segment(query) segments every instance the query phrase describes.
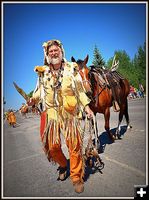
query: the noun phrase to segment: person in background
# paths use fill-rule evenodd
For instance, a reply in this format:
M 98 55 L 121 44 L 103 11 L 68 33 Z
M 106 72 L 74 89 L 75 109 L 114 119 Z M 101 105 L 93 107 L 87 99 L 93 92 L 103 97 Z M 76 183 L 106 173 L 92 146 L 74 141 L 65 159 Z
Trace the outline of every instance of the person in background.
M 134 100 L 135 97 L 134 91 L 135 93 L 134 89 L 134 86 L 132 85 L 130 85 L 130 95 Z
M 142 84 L 140 83 L 139 82 L 139 87 L 140 95 L 143 99 L 144 97 L 144 88 Z
M 7 118 L 8 124 L 14 128 L 16 127 L 16 117 L 12 109 L 8 111 Z

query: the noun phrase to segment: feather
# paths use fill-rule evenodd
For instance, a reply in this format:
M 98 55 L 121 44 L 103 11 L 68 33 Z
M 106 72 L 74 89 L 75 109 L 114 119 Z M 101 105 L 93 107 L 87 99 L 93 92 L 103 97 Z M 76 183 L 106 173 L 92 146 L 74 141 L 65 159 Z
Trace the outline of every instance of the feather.
M 29 101 L 29 96 L 25 93 L 23 89 L 18 86 L 14 81 L 13 83 L 16 89 L 26 101 Z

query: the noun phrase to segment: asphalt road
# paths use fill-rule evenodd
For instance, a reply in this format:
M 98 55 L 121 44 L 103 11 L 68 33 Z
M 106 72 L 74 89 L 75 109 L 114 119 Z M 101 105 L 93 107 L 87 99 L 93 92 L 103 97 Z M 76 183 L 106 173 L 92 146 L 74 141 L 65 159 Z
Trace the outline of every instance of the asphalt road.
M 4 122 L 2 139 L 2 187 L 1 196 L 4 197 L 15 198 L 13 197 L 27 198 L 31 197 L 37 199 L 42 197 L 45 198 L 62 198 L 66 199 L 73 198 L 100 198 L 104 197 L 106 198 L 117 197 L 124 198 L 122 197 L 133 198 L 134 196 L 134 185 L 146 185 L 147 181 L 146 173 L 147 169 L 146 159 L 148 155 L 148 150 L 146 142 L 146 99 L 139 99 L 129 100 L 129 112 L 132 128 L 133 129 L 125 131 L 125 119 L 122 123 L 122 128 L 123 140 L 117 140 L 113 143 L 111 143 L 104 129 L 104 122 L 103 115 L 99 114 L 97 115 L 98 125 L 98 133 L 103 153 L 99 154 L 105 165 L 101 172 L 97 171 L 95 172 L 91 170 L 88 172 L 85 183 L 85 189 L 83 193 L 79 194 L 75 193 L 69 176 L 65 181 L 57 181 L 58 174 L 57 169 L 58 166 L 48 162 L 46 157 L 43 152 L 39 134 L 39 116 L 35 116 L 29 115 L 27 119 L 25 119 L 17 115 L 18 126 L 14 128 L 8 126 L 7 122 Z M 113 112 L 111 107 L 111 121 L 110 119 L 111 129 L 114 131 L 117 125 L 118 119 L 118 113 Z M 63 143 L 62 147 L 67 158 L 69 158 L 67 149 L 64 143 Z

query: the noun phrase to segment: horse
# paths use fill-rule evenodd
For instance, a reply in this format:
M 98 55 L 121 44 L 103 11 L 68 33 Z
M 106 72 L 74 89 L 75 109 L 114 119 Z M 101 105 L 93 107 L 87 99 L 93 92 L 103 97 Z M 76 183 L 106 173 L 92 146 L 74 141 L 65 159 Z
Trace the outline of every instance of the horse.
M 129 87 L 130 89 L 129 81 L 125 78 L 120 78 L 119 81 L 117 89 L 117 97 L 119 100 L 119 108 L 120 106 L 118 125 L 115 134 L 112 134 L 109 123 L 110 119 L 110 109 L 112 106 L 113 98 L 111 89 L 103 77 L 93 70 L 88 68 L 86 64 L 87 64 L 88 60 L 88 54 L 84 60 L 80 59 L 76 61 L 73 56 L 72 58 L 71 56 L 71 61 L 77 63 L 79 67 L 80 71 L 84 72 L 84 76 L 86 76 L 86 83 L 91 83 L 87 85 L 91 87 L 88 91 L 87 87 L 85 88 L 87 92 L 86 93 L 91 100 L 90 104 L 89 105 L 92 110 L 92 112 L 93 110 L 95 117 L 97 113 L 101 113 L 104 115 L 105 123 L 104 127 L 109 136 L 112 141 L 113 142 L 114 142 L 116 138 L 121 139 L 123 138 L 120 134 L 121 127 L 120 126 L 124 115 L 126 120 L 127 125 L 127 129 L 132 127 L 130 124 L 129 116 L 128 111 L 128 102 L 127 98 L 129 94 Z M 96 130 L 97 128 L 97 122 L 96 124 Z

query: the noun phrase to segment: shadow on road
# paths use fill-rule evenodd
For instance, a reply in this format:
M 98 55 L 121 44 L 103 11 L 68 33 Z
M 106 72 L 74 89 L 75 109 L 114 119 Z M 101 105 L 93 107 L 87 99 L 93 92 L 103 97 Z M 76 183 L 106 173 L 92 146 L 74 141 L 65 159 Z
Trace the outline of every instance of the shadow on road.
M 113 143 L 109 137 L 106 131 L 105 131 L 101 133 L 99 137 L 98 135 L 99 144 L 100 143 L 98 151 L 99 154 L 104 153 L 106 145 L 107 144 L 111 144 Z M 89 167 L 87 164 L 85 167 L 85 174 L 84 181 L 88 181 L 86 180 L 89 179 L 90 175 L 96 173 L 101 172 L 99 173 L 103 174 L 102 170 L 100 170 L 96 168 L 93 166 L 94 167 Z M 127 130 L 127 126 L 125 125 L 126 126 L 121 126 L 121 129 L 120 134 L 121 138 L 123 138 Z M 112 128 L 114 129 L 111 129 L 112 134 L 115 135 L 116 131 L 116 128 Z M 93 140 L 93 144 L 95 144 L 95 140 Z
M 84 178 L 84 182 L 86 182 L 92 173 L 93 174 L 99 172 L 102 174 L 104 173 L 102 171 L 98 169 L 98 170 L 94 167 L 90 168 L 92 167 L 89 167 L 86 163 L 85 168 L 85 174 L 83 180 Z M 70 159 L 68 159 L 67 162 L 67 171 L 65 179 L 62 181 L 65 181 L 69 176 L 70 178 Z M 58 179 L 57 179 L 58 181 L 60 180 Z
M 101 133 L 99 137 L 98 135 L 98 139 L 100 143 L 100 145 L 98 151 L 100 153 L 104 153 L 106 145 L 107 144 L 112 144 L 113 143 L 109 137 L 106 131 L 105 131 Z M 127 126 L 125 125 L 123 126 L 121 126 L 120 134 L 121 140 L 123 138 L 127 130 Z M 116 128 L 112 128 L 114 129 L 111 129 L 112 134 L 115 135 L 116 131 Z

